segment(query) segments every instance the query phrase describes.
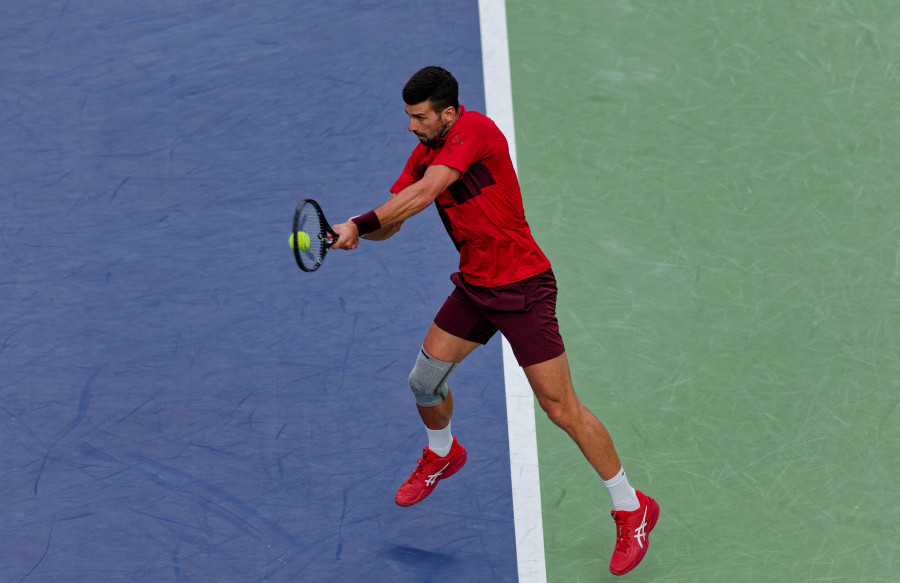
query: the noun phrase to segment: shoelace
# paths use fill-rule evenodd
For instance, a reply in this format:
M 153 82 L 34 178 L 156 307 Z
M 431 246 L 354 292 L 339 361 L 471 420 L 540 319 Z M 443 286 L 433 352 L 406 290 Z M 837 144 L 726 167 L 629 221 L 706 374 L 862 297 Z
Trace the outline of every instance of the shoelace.
M 424 466 L 429 461 L 428 451 L 426 447 L 423 451 L 423 457 L 417 460 L 417 467 L 415 471 L 411 474 L 406 483 L 411 483 L 417 476 L 421 474 Z
M 626 552 L 628 550 L 630 539 L 630 535 L 627 518 L 615 516 L 615 521 L 617 528 L 617 536 L 616 551 Z

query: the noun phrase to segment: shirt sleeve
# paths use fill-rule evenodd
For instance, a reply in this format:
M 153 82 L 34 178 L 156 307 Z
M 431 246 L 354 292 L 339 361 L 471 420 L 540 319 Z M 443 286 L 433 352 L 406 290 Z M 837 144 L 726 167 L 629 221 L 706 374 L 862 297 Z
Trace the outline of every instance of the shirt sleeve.
M 424 161 L 423 153 L 420 151 L 421 145 L 416 147 L 408 159 L 403 171 L 400 176 L 391 187 L 390 192 L 396 194 L 400 192 L 407 187 L 419 181 L 422 177 L 422 172 L 421 168 Z

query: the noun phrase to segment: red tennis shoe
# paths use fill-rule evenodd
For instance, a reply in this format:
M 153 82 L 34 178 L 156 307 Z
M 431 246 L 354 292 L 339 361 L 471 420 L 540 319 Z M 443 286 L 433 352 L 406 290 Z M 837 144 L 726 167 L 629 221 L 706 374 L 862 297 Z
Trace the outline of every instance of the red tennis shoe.
M 644 495 L 641 491 L 636 491 L 640 506 L 636 511 L 612 511 L 611 515 L 615 521 L 617 530 L 617 543 L 610 562 L 610 572 L 616 575 L 623 575 L 636 567 L 644 557 L 648 549 L 649 541 L 649 534 L 656 524 L 660 513 L 660 508 L 657 502 L 651 497 Z
M 399 489 L 395 497 L 396 504 L 404 507 L 413 505 L 425 499 L 436 487 L 437 482 L 450 476 L 457 472 L 467 461 L 467 451 L 454 437 L 450 452 L 444 457 L 440 457 L 426 446 L 423 450 L 423 456 L 418 460 L 416 469 Z

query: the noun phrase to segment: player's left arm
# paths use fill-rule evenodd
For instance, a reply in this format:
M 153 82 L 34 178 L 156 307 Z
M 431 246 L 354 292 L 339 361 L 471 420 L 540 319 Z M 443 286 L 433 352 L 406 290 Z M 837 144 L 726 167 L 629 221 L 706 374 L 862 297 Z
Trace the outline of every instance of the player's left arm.
M 363 237 L 378 240 L 379 236 L 390 232 L 389 236 L 399 230 L 399 224 L 425 209 L 445 190 L 463 175 L 459 170 L 445 165 L 435 165 L 428 168 L 421 179 L 397 193 L 376 209 L 361 216 L 367 223 L 377 221 L 378 228 L 370 231 Z M 355 249 L 359 243 L 359 229 L 355 220 L 351 219 L 343 223 L 332 227 L 339 237 L 333 248 L 340 249 Z

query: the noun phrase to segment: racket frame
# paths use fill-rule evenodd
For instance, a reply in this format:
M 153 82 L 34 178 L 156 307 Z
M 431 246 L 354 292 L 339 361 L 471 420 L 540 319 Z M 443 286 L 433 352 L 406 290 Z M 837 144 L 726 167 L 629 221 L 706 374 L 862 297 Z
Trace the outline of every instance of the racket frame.
M 292 248 L 295 260 L 299 268 L 306 272 L 312 272 L 318 269 L 321 265 L 327 253 L 337 240 L 338 236 L 331 228 L 326 220 L 320 205 L 314 199 L 304 199 L 297 205 L 294 215 L 292 226 L 292 240 L 295 242 Z M 319 222 L 319 232 L 314 235 L 319 238 L 321 244 L 321 251 L 313 265 L 307 265 L 302 258 L 298 236 L 300 224 L 300 220 L 307 205 L 311 206 L 314 210 Z M 329 234 L 331 237 L 329 241 Z

